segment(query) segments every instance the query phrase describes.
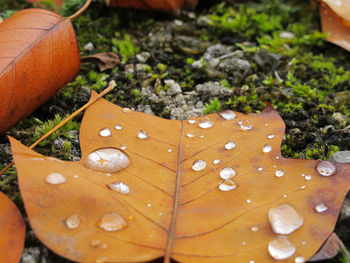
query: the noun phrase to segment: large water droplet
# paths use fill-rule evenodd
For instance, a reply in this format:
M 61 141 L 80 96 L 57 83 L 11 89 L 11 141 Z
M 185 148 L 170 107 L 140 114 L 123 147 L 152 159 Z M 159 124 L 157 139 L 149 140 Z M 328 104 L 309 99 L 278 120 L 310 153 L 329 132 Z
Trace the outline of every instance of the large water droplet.
M 121 149 L 124 150 L 128 149 L 127 148 L 127 146 L 125 145 L 121 145 Z
M 109 128 L 105 128 L 101 129 L 99 133 L 100 135 L 100 136 L 104 137 L 108 137 L 111 136 L 111 132 Z
M 203 160 L 197 160 L 193 162 L 192 169 L 195 171 L 200 171 L 205 169 L 206 167 L 206 162 Z
M 320 175 L 325 176 L 330 176 L 336 173 L 336 168 L 331 162 L 327 161 L 322 161 L 320 162 L 319 162 L 316 168 L 316 169 Z
M 129 194 L 130 190 L 128 186 L 129 185 L 127 185 L 122 182 L 113 182 L 115 183 L 108 184 L 108 187 L 112 190 L 122 194 Z
M 61 184 L 66 182 L 66 179 L 62 174 L 58 173 L 50 173 L 46 178 L 46 182 L 50 184 Z
M 225 145 L 225 149 L 227 150 L 231 150 L 235 148 L 236 146 L 236 144 L 234 142 L 230 141 L 231 142 L 227 142 Z
M 276 136 L 273 134 L 271 134 L 267 136 L 268 139 L 272 139 Z
M 305 258 L 301 256 L 297 256 L 296 258 L 295 256 L 295 263 L 304 263 L 305 262 Z
M 74 214 L 70 216 L 65 220 L 65 222 L 66 226 L 70 229 L 74 229 L 79 227 L 80 223 L 80 221 L 79 217 L 75 214 Z
M 195 124 L 196 122 L 196 118 L 194 116 L 190 116 L 190 118 L 189 116 L 187 120 L 189 124 Z
M 121 170 L 129 166 L 130 165 L 130 161 L 127 155 L 123 152 L 117 149 L 113 148 L 103 148 L 95 151 L 89 154 L 84 160 L 84 165 L 88 168 L 104 172 L 108 172 L 113 173 Z
M 278 177 L 283 177 L 284 175 L 284 171 L 280 169 L 275 171 L 275 176 Z
M 219 113 L 219 114 L 223 119 L 228 120 L 232 120 L 236 118 L 236 114 L 232 111 L 231 110 L 228 110 L 224 111 Z
M 321 213 L 326 211 L 327 209 L 328 211 L 328 206 L 322 202 L 321 202 L 317 204 L 314 208 L 317 213 Z
M 138 132 L 137 137 L 140 139 L 147 139 L 148 137 L 148 135 L 146 131 L 142 130 L 141 130 L 139 131 Z
M 106 231 L 117 231 L 127 227 L 127 224 L 123 218 L 118 214 L 114 212 L 110 213 L 108 213 L 103 216 L 98 224 L 100 228 Z
M 205 116 L 203 118 L 202 116 L 199 120 L 198 126 L 201 128 L 206 129 L 210 128 L 212 127 L 214 123 L 210 118 L 211 117 Z
M 240 125 L 240 126 L 242 130 L 250 130 L 252 128 L 252 124 L 250 120 L 242 120 L 237 123 Z
M 282 260 L 286 259 L 290 257 L 295 253 L 296 249 L 296 247 L 290 242 L 286 236 L 279 236 L 269 242 L 268 247 L 269 254 L 275 259 L 278 260 Z
M 229 179 L 236 176 L 236 171 L 231 167 L 227 167 L 223 168 L 220 172 L 220 177 L 225 180 Z
M 311 180 L 312 179 L 312 175 L 305 175 L 305 180 Z
M 219 188 L 222 191 L 230 191 L 236 188 L 237 187 L 236 183 L 231 180 L 225 180 L 224 182 L 220 183 Z
M 268 218 L 272 228 L 275 233 L 278 234 L 287 235 L 293 232 L 297 229 L 302 226 L 304 221 L 302 215 L 301 215 L 291 206 L 287 204 L 282 204 L 271 208 L 268 212 Z
M 271 145 L 267 144 L 262 147 L 263 152 L 267 153 L 271 151 L 272 149 Z

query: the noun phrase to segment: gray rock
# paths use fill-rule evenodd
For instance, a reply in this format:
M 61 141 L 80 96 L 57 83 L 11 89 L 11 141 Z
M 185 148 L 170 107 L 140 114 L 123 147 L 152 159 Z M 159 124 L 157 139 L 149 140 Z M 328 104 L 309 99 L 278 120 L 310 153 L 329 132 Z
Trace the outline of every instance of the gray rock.
M 167 94 L 171 96 L 181 93 L 182 93 L 182 90 L 179 84 L 177 83 L 172 79 L 168 79 L 164 81 L 165 83 L 169 88 L 167 91 Z
M 126 74 L 133 74 L 135 72 L 135 68 L 134 64 L 127 64 L 126 66 L 125 64 L 125 69 L 124 69 Z
M 46 248 L 42 249 L 41 249 L 38 247 L 28 247 L 30 248 L 25 248 L 23 252 L 22 257 L 21 263 L 44 263 L 48 262 L 48 252 Z
M 232 57 L 234 58 L 229 58 L 220 62 L 218 65 L 219 70 L 220 70 L 227 73 L 237 72 L 243 73 L 248 71 L 252 68 L 251 67 L 250 63 L 246 60 L 240 59 L 241 58 Z
M 334 112 L 336 113 L 333 113 L 332 118 L 333 119 L 340 123 L 343 123 L 347 121 L 347 120 L 346 116 L 345 116 L 338 112 Z
M 264 49 L 260 49 L 259 51 L 254 54 L 253 59 L 261 69 L 267 72 L 268 71 L 274 71 L 279 65 L 282 58 L 282 55 L 271 53 Z
M 226 54 L 231 53 L 232 49 L 232 47 L 231 46 L 227 46 L 220 44 L 219 44 L 208 47 L 202 58 L 210 64 L 210 61 L 214 59 L 216 59 Z
M 95 48 L 92 42 L 87 43 L 84 47 L 85 52 L 86 51 L 90 51 L 90 52 L 94 50 Z
M 142 52 L 136 55 L 137 60 L 141 63 L 145 63 L 151 56 L 152 55 L 148 52 Z
M 206 16 L 202 16 L 198 18 L 196 22 L 197 22 L 197 25 L 201 26 L 205 26 L 209 25 L 210 21 L 210 19 Z
M 222 85 L 218 82 L 207 82 L 205 83 L 196 85 L 195 88 L 197 92 L 201 94 L 202 97 L 207 98 L 220 97 L 229 96 L 232 94 L 232 90 L 229 89 Z
M 154 115 L 154 113 L 150 106 L 151 105 L 141 105 L 143 104 L 139 105 L 138 104 L 137 111 L 142 112 L 143 112 L 150 115 Z
M 338 151 L 340 152 L 335 152 L 330 158 L 330 160 L 335 162 L 342 163 L 350 163 L 350 151 Z

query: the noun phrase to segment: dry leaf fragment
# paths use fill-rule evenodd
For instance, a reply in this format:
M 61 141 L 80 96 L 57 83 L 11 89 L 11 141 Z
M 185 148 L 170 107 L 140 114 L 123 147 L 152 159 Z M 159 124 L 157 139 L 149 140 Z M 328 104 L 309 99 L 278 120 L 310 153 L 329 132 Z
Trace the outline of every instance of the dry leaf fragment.
M 197 0 L 167 0 L 163 1 L 155 0 L 127 0 L 129 1 L 121 0 L 105 0 L 106 4 L 111 7 L 133 8 L 144 9 L 152 9 L 170 11 L 179 12 L 181 8 L 192 9 L 194 8 L 197 3 Z
M 286 262 L 312 258 L 333 231 L 344 197 L 349 188 L 350 165 L 325 163 L 313 160 L 286 159 L 281 156 L 280 148 L 285 126 L 278 114 L 270 106 L 260 114 L 243 114 L 231 111 L 194 118 L 185 121 L 167 120 L 121 108 L 101 99 L 87 109 L 81 126 L 80 139 L 83 159 L 79 162 L 66 162 L 40 155 L 11 139 L 12 151 L 18 173 L 20 188 L 30 222 L 40 240 L 55 252 L 73 261 L 84 262 L 106 261 L 111 262 L 144 262 L 165 256 L 164 262 L 169 262 L 170 258 L 180 262 L 273 262 L 284 257 Z M 47 184 L 46 177 L 52 173 L 59 173 L 66 179 L 60 184 Z M 75 214 L 79 219 L 79 227 L 68 228 L 65 221 Z M 85 161 L 91 153 L 95 158 L 95 165 Z M 117 172 L 111 172 L 110 167 L 121 167 Z M 119 159 L 124 164 L 127 158 L 129 163 L 120 166 Z M 101 151 L 112 148 L 116 151 Z M 279 233 L 288 233 L 281 237 Z M 272 229 L 279 229 L 276 234 Z
M 80 56 L 73 28 L 70 20 L 59 15 L 53 12 L 41 9 L 28 9 L 17 13 L 0 24 L 0 92 L 1 96 L 0 107 L 0 133 L 3 133 L 18 121 L 26 117 L 35 109 L 51 97 L 66 84 L 72 80 L 79 71 L 80 63 Z
M 328 1 L 323 0 L 328 4 L 323 4 L 320 6 L 320 10 L 322 25 L 322 31 L 329 34 L 326 39 L 331 42 L 349 51 L 350 51 L 350 4 L 345 2 L 341 0 L 334 1 L 326 0 Z M 336 2 L 342 3 L 342 5 L 338 6 L 334 4 Z
M 120 61 L 118 55 L 113 52 L 107 52 L 103 53 L 97 53 L 93 55 L 89 56 L 82 57 L 81 60 L 82 63 L 86 63 L 90 62 L 95 64 L 99 67 L 100 71 L 105 71 L 105 70 L 114 68 L 116 65 L 120 64 Z
M 21 259 L 22 251 L 24 246 L 25 230 L 25 224 L 21 214 L 18 209 L 7 196 L 0 192 L 0 250 L 0 263 L 17 263 Z
M 311 262 L 318 261 L 328 259 L 335 257 L 338 253 L 340 249 L 340 240 L 336 233 L 333 232 L 324 244 L 320 249 L 313 257 L 308 260 Z

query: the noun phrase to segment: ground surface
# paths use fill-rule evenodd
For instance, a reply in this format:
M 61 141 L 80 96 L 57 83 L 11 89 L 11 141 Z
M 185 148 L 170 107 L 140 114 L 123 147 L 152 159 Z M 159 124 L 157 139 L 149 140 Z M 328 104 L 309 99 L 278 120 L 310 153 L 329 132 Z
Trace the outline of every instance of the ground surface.
M 240 4 L 226 4 L 219 1 L 202 1 L 194 12 L 185 12 L 180 16 L 164 13 L 111 10 L 100 1 L 95 1 L 87 12 L 73 22 L 82 55 L 88 55 L 99 52 L 113 51 L 119 55 L 122 63 L 114 69 L 100 73 L 97 67 L 91 64 L 83 65 L 79 76 L 47 103 L 6 133 L 27 145 L 31 144 L 55 124 L 88 101 L 91 89 L 101 92 L 113 78 L 119 87 L 106 96 L 108 100 L 119 105 L 166 118 L 184 119 L 191 115 L 197 115 L 229 109 L 242 112 L 260 112 L 265 106 L 265 102 L 271 102 L 287 124 L 286 134 L 282 147 L 282 154 L 286 157 L 296 158 L 327 159 L 336 151 L 350 150 L 350 66 L 349 53 L 325 41 L 320 29 L 317 11 L 311 9 L 305 0 L 273 1 L 262 2 L 257 1 Z M 81 115 L 36 148 L 37 152 L 67 160 L 78 160 L 80 155 L 78 136 Z M 30 230 L 27 235 L 23 262 L 66 262 L 45 249 Z M 0 181 L 0 190 L 11 196 L 23 213 L 23 206 L 17 187 L 15 170 L 11 169 Z M 350 246 L 350 206 L 345 205 L 336 230 L 338 234 L 348 247 Z M 3 0 L 0 4 L 0 16 L 6 18 L 15 11 L 32 6 L 20 0 Z M 0 169 L 11 161 L 10 147 L 6 135 L 0 135 Z M 64 9 L 65 16 L 71 14 L 77 9 L 73 4 Z M 343 262 L 342 255 L 328 262 Z M 71 1 L 79 4 L 79 0 Z

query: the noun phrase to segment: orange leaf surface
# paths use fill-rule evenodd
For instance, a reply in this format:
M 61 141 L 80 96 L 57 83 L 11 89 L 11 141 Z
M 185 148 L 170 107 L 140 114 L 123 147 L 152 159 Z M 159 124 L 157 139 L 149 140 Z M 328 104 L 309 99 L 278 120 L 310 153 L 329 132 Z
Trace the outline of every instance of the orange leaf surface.
M 80 56 L 73 28 L 70 20 L 50 11 L 39 9 L 29 9 L 17 13 L 0 24 L 0 92 L 1 96 L 0 105 L 0 133 L 4 132 L 12 126 L 18 121 L 24 118 L 52 96 L 75 77 L 79 70 L 80 64 Z
M 66 162 L 37 154 L 11 138 L 12 151 L 18 174 L 20 188 L 30 222 L 40 240 L 57 253 L 72 260 L 80 262 L 142 262 L 164 257 L 167 263 L 171 257 L 180 262 L 275 262 L 275 258 L 287 258 L 282 262 L 295 262 L 295 258 L 307 260 L 317 251 L 332 233 L 345 195 L 349 190 L 350 165 L 334 164 L 337 170 L 333 175 L 333 164 L 314 160 L 286 159 L 281 156 L 280 148 L 285 126 L 278 114 L 269 105 L 263 113 L 247 115 L 230 111 L 191 119 L 187 121 L 167 120 L 121 108 L 101 99 L 87 109 L 82 123 L 80 135 L 82 158 L 80 162 Z
M 326 39 L 331 42 L 349 51 L 350 51 L 350 5 L 348 1 L 340 0 L 335 1 L 327 0 L 323 0 L 328 4 L 322 4 L 320 8 L 321 19 L 322 23 L 322 28 L 323 32 L 327 32 L 329 34 Z
M 163 1 L 155 0 L 105 0 L 105 1 L 108 6 L 115 7 L 131 8 L 148 9 L 153 9 L 170 11 L 174 11 L 176 12 L 183 8 L 191 9 L 195 7 L 197 0 L 167 0 Z
M 5 263 L 17 263 L 21 258 L 23 248 L 24 244 L 25 232 L 25 224 L 21 214 L 17 208 L 7 196 L 0 192 L 0 250 L 0 262 Z

